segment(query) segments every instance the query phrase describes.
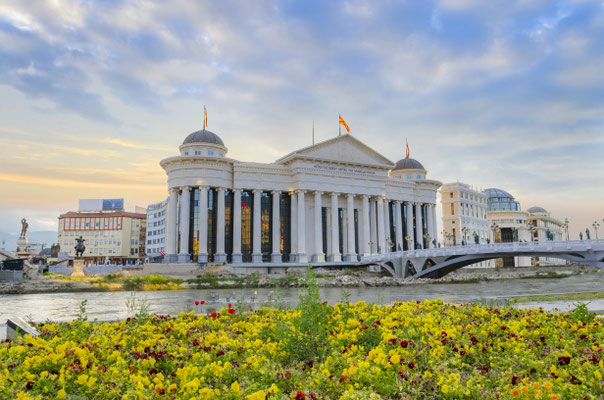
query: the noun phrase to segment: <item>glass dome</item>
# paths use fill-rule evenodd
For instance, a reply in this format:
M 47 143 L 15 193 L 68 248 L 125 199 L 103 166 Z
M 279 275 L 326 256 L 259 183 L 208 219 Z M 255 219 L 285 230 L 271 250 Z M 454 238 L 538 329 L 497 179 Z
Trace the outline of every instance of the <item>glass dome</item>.
M 487 199 L 488 211 L 520 211 L 520 206 L 519 202 L 515 201 L 514 197 L 509 193 L 503 190 L 495 188 L 490 188 L 485 190 L 485 194 L 487 195 Z

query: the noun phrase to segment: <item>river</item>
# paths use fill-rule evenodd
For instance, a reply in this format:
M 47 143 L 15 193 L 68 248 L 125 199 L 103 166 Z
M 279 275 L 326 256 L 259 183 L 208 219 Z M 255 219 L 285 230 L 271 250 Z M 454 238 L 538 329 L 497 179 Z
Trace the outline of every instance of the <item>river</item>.
M 174 315 L 184 311 L 213 312 L 230 302 L 235 304 L 238 300 L 253 306 L 262 305 L 271 297 L 287 304 L 296 304 L 301 289 L 293 288 L 275 289 L 211 289 L 168 291 L 126 292 L 90 292 L 0 295 L 0 339 L 6 336 L 6 320 L 11 316 L 18 316 L 38 322 L 49 320 L 56 321 L 69 321 L 77 317 L 81 302 L 87 299 L 86 314 L 90 320 L 108 321 L 127 318 L 130 314 L 127 303 L 134 296 L 137 302 L 144 300 L 148 307 L 150 313 Z M 497 299 L 512 298 L 518 296 L 602 291 L 604 284 L 604 274 L 583 274 L 560 279 L 524 279 L 500 280 L 462 284 L 424 284 L 399 287 L 353 288 L 321 288 L 321 298 L 332 304 L 342 301 L 345 293 L 349 294 L 349 301 L 354 302 L 364 300 L 369 303 L 388 304 L 394 301 L 425 300 L 438 298 L 450 302 L 464 303 L 479 299 Z M 554 303 L 522 303 L 521 306 L 568 309 L 573 302 L 556 302 Z M 604 310 L 604 299 L 590 301 L 589 308 L 595 310 Z M 197 308 L 194 303 L 203 299 L 206 304 Z M 218 299 L 213 301 L 213 296 L 218 295 Z

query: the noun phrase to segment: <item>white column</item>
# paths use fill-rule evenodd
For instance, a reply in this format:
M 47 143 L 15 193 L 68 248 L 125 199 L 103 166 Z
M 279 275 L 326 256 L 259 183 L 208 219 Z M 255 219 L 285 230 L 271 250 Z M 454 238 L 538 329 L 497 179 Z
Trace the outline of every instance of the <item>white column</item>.
M 241 242 L 241 190 L 236 188 L 233 192 L 234 200 L 232 216 L 233 230 L 233 244 L 232 263 L 242 263 Z
M 166 236 L 166 262 L 173 262 L 177 258 L 176 253 L 176 239 L 177 237 L 176 232 L 177 220 L 176 222 L 177 214 L 178 191 L 177 188 L 170 188 L 170 194 L 166 222 L 167 227 L 166 228 L 167 235 Z
M 433 221 L 432 232 L 433 238 L 438 241 L 438 231 L 437 227 L 436 208 L 436 204 L 432 204 L 431 206 L 432 220 Z
M 208 225 L 208 188 L 204 186 L 200 186 L 199 189 L 200 193 L 199 200 L 199 238 L 198 261 L 201 263 L 207 263 L 208 261 L 207 241 Z
M 338 198 L 338 194 L 332 191 L 331 196 L 331 232 L 332 244 L 331 253 L 328 257 L 328 260 L 332 262 L 341 262 L 341 255 L 339 251 L 339 237 Z
M 180 240 L 180 249 L 178 257 L 179 262 L 190 262 L 189 245 L 189 234 L 190 202 L 190 187 L 182 187 L 181 198 Z
M 378 242 L 377 225 L 376 227 L 377 217 L 376 219 L 377 213 L 377 200 L 369 198 L 370 210 L 370 250 L 371 254 L 377 253 Z
M 217 243 L 216 248 L 216 253 L 214 257 L 215 262 L 221 263 L 226 261 L 225 244 L 225 192 L 224 188 L 220 187 L 216 190 L 217 196 L 217 216 L 216 223 L 217 221 L 216 239 Z
M 290 192 L 290 209 L 291 213 L 290 222 L 290 238 L 291 242 L 290 249 L 290 262 L 297 262 L 298 258 L 298 246 L 297 242 L 298 232 L 297 223 L 298 225 L 297 214 L 297 196 L 295 192 Z
M 401 201 L 395 201 L 394 204 L 395 211 L 394 215 L 395 221 L 395 251 L 403 251 L 403 243 L 402 220 L 402 216 Z
M 386 251 L 384 219 L 384 200 L 382 196 L 377 197 L 377 206 L 378 224 L 377 228 L 378 242 L 378 253 L 385 253 Z
M 312 258 L 312 262 L 325 262 L 325 255 L 323 252 L 323 238 L 322 215 L 322 192 L 318 191 L 315 191 L 314 196 L 314 224 L 315 246 L 315 253 Z
M 415 249 L 415 244 L 413 224 L 413 204 L 409 202 L 405 202 L 406 207 L 407 211 L 406 228 L 406 236 L 405 240 L 408 242 L 408 250 L 412 250 Z M 409 240 L 407 241 L 407 237 Z
M 416 228 L 416 241 L 420 244 L 422 249 L 424 248 L 423 245 L 423 222 L 421 208 L 421 203 L 415 203 Z
M 370 247 L 369 243 L 371 239 L 370 236 L 369 206 L 369 197 L 366 195 L 362 195 L 362 216 L 363 236 L 361 249 L 363 257 L 370 255 Z
M 433 233 L 433 226 L 434 222 L 433 221 L 432 206 L 431 204 L 427 204 L 424 206 L 428 209 L 426 209 L 427 215 L 427 228 L 429 237 L 428 240 L 428 248 L 433 248 L 434 246 L 432 242 L 433 238 L 434 240 Z
M 391 233 L 390 224 L 389 201 L 386 199 L 384 199 L 384 205 L 383 203 L 384 209 L 384 218 L 383 225 L 384 229 L 385 245 L 385 251 L 383 252 L 391 252 L 391 248 L 388 244 L 389 240 L 390 242 L 394 241 L 394 238 L 390 237 Z
M 297 190 L 298 200 L 297 204 L 298 208 L 297 214 L 298 220 L 298 262 L 303 263 L 308 262 L 308 258 L 306 253 L 305 238 L 305 209 L 304 190 Z
M 347 233 L 347 253 L 345 256 L 345 261 L 357 261 L 357 255 L 355 249 L 355 236 L 354 213 L 354 195 L 349 193 L 347 196 Z
M 281 225 L 280 222 L 280 199 L 281 191 L 272 191 L 272 248 L 271 261 L 274 263 L 282 263 L 280 248 L 280 241 L 281 237 L 280 230 Z
M 252 262 L 257 263 L 262 262 L 261 243 L 261 190 L 255 189 L 253 192 L 253 236 L 252 240 L 253 244 Z

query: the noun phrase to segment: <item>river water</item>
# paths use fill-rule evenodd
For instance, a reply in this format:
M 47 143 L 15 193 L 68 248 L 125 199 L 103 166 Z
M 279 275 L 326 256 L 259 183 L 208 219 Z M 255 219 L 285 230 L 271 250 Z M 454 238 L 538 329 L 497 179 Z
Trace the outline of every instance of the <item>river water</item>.
M 5 337 L 7 319 L 13 315 L 41 322 L 48 320 L 57 321 L 68 321 L 76 318 L 82 301 L 87 299 L 86 314 L 89 320 L 107 321 L 127 318 L 130 314 L 127 304 L 134 297 L 139 304 L 143 300 L 148 305 L 149 313 L 174 315 L 192 310 L 205 313 L 215 311 L 229 303 L 244 302 L 254 308 L 266 302 L 271 298 L 289 304 L 296 304 L 301 291 L 297 288 L 277 289 L 210 289 L 167 291 L 129 292 L 91 292 L 0 295 L 0 338 Z M 439 298 L 447 302 L 465 303 L 480 299 L 503 299 L 518 296 L 602 291 L 604 287 L 604 274 L 588 274 L 572 276 L 561 279 L 524 279 L 502 280 L 463 284 L 423 284 L 398 287 L 356 288 L 321 288 L 321 298 L 332 304 L 342 301 L 345 293 L 350 294 L 349 301 L 354 302 L 362 299 L 368 303 L 388 304 L 395 301 L 423 300 Z M 553 303 L 525 303 L 521 306 L 567 309 L 572 306 L 572 302 L 557 302 Z M 589 308 L 595 310 L 604 310 L 604 299 L 590 301 Z M 205 300 L 206 304 L 198 307 L 193 303 L 197 300 Z

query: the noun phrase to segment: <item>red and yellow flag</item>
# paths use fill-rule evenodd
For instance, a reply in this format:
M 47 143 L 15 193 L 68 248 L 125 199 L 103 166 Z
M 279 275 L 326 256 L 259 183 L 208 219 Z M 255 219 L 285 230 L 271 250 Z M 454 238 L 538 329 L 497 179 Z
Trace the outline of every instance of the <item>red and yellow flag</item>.
M 208 127 L 207 126 L 207 110 L 205 104 L 204 106 L 204 128 Z
M 348 133 L 350 132 L 349 126 L 348 125 L 343 118 L 339 115 L 339 124 L 344 126 Z
M 410 156 L 409 146 L 407 140 L 406 141 L 406 158 L 409 158 Z

